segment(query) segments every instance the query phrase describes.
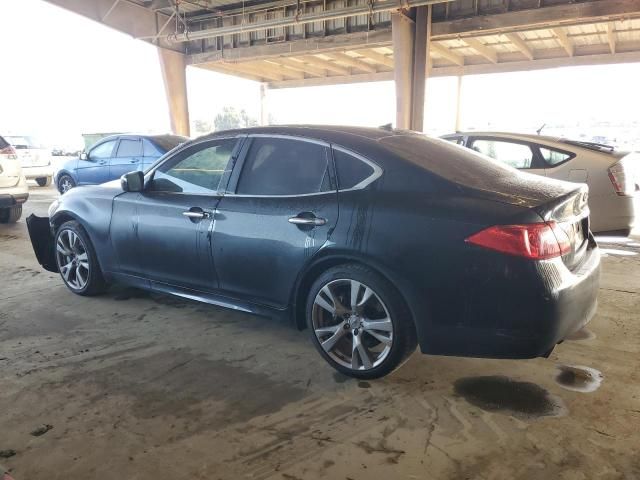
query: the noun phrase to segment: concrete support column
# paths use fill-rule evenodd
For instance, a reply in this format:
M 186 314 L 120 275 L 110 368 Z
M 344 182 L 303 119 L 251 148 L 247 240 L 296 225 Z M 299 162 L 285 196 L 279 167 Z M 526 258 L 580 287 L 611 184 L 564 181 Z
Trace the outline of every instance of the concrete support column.
M 190 136 L 190 128 L 187 96 L 186 73 L 186 67 L 185 56 L 181 53 L 165 49 L 158 48 L 159 57 L 165 88 L 169 110 L 172 132 L 176 134 Z
M 396 87 L 396 128 L 417 130 L 422 132 L 424 121 L 425 87 L 429 66 L 429 51 L 431 20 L 431 6 L 423 6 L 392 14 L 392 40 L 394 52 L 394 76 Z
M 260 125 L 263 126 L 269 125 L 269 116 L 268 111 L 267 96 L 268 86 L 265 82 L 260 85 Z
M 462 108 L 461 104 L 462 92 L 462 88 L 463 76 L 459 75 L 457 78 L 457 85 L 456 106 L 455 129 L 456 133 L 457 132 L 461 131 L 461 118 Z

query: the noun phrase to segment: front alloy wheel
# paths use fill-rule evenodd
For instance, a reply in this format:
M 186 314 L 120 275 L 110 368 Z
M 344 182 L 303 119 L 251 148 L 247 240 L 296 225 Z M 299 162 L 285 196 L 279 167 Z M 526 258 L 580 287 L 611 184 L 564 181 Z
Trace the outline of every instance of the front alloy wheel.
M 104 291 L 107 286 L 102 274 L 92 242 L 84 229 L 77 221 L 68 221 L 61 225 L 55 236 L 55 253 L 58 270 L 67 287 L 74 293 L 85 296 L 95 295 Z
M 319 278 L 311 289 L 308 308 L 308 322 L 313 334 L 314 343 L 325 359 L 335 368 L 341 372 L 357 378 L 375 378 L 385 375 L 402 363 L 415 348 L 415 329 L 403 301 L 389 283 L 378 274 L 363 266 L 357 265 L 346 265 L 331 269 Z
M 75 232 L 70 229 L 62 230 L 58 235 L 56 245 L 56 253 L 59 270 L 65 282 L 69 286 L 74 290 L 82 290 L 86 287 L 90 273 L 90 265 L 89 263 L 87 249 L 82 240 Z

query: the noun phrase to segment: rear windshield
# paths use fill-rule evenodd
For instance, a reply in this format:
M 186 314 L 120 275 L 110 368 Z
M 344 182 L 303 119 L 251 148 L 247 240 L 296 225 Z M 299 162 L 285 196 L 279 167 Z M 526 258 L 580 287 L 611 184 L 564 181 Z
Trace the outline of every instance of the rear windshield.
M 189 140 L 188 138 L 180 136 L 174 135 L 158 135 L 160 136 L 149 137 L 149 140 L 155 145 L 161 149 L 162 153 L 166 153 L 179 145 Z
M 518 170 L 503 163 L 447 141 L 416 134 L 387 136 L 379 142 L 392 152 L 413 163 L 445 179 L 474 188 L 485 187 L 485 181 L 489 183 L 496 177 L 518 175 Z
M 36 137 L 30 136 L 6 136 L 5 139 L 12 145 L 17 149 L 40 148 L 45 148 L 42 143 Z
M 474 151 L 437 138 L 432 138 L 418 134 L 406 134 L 385 137 L 380 140 L 381 144 L 393 153 L 422 168 L 446 180 L 465 187 L 489 192 L 493 195 L 503 196 L 513 201 L 515 197 L 528 198 L 552 198 L 566 193 L 569 184 L 522 172 L 512 167 Z

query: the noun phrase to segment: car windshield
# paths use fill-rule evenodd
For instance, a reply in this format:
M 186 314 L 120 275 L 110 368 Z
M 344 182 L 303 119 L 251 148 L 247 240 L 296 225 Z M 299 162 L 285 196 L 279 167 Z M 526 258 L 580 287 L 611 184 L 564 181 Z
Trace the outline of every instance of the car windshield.
M 5 136 L 6 140 L 13 146 L 17 149 L 40 148 L 45 148 L 43 144 L 36 137 L 32 136 Z
M 165 153 L 185 142 L 188 141 L 188 138 L 180 136 L 174 135 L 161 135 L 157 136 L 150 137 L 150 141 L 151 141 L 158 147 L 162 149 Z

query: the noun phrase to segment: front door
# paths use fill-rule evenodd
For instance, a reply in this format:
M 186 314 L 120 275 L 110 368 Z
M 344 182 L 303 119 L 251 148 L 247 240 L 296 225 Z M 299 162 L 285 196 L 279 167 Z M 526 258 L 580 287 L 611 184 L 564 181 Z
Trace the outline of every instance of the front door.
M 142 168 L 142 159 L 143 157 L 142 142 L 140 138 L 132 137 L 130 138 L 121 138 L 118 146 L 114 155 L 110 160 L 109 169 L 109 177 L 111 180 L 118 179 L 123 175 L 132 171 L 139 170 Z
M 199 142 L 184 149 L 162 163 L 153 173 L 152 179 L 136 201 L 136 224 L 137 250 L 135 263 L 143 276 L 153 281 L 196 290 L 211 291 L 218 286 L 211 253 L 211 236 L 215 210 L 220 198 L 219 187 L 237 142 L 237 137 Z
M 99 144 L 92 148 L 87 154 L 86 160 L 79 159 L 77 166 L 78 185 L 93 184 L 99 184 L 109 181 L 109 163 L 118 140 L 110 140 Z
M 338 212 L 337 195 L 329 147 L 325 144 L 289 137 L 257 136 L 247 142 L 229 183 L 229 192 L 223 196 L 217 208 L 213 237 L 213 251 L 220 289 L 226 295 L 276 307 L 286 307 L 295 281 L 304 264 L 326 243 L 337 220 Z

